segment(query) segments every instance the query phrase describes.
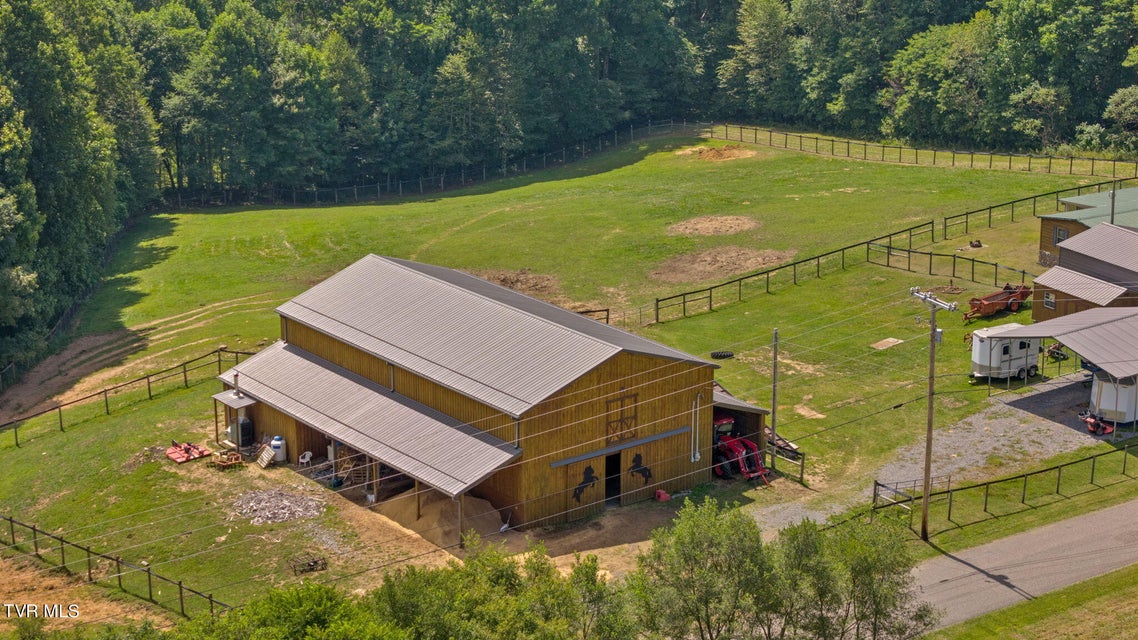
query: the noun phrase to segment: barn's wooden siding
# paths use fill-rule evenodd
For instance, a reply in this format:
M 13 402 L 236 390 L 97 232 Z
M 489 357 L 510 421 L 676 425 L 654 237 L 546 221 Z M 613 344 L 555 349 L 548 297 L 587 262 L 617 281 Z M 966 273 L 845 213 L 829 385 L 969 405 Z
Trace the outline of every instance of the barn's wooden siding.
M 1078 221 L 1047 218 L 1040 218 L 1040 232 L 1039 241 L 1040 263 L 1046 266 L 1053 266 L 1058 263 L 1060 248 L 1055 244 L 1056 229 L 1066 230 L 1067 237 L 1072 237 L 1088 229 L 1086 225 Z
M 289 343 L 336 364 L 348 370 L 389 388 L 391 383 L 391 373 L 389 364 L 382 359 L 346 344 L 306 326 L 282 317 L 282 334 Z
M 255 441 L 261 442 L 274 436 L 282 436 L 286 443 L 288 461 L 295 464 L 300 452 L 306 449 L 298 449 L 299 443 L 299 431 L 297 423 L 293 418 L 263 403 L 259 402 L 247 408 L 248 413 L 253 422 Z
M 554 462 L 615 447 L 620 458 L 619 497 L 621 505 L 652 498 L 658 488 L 672 493 L 709 480 L 712 436 L 712 366 L 621 352 L 526 413 L 518 421 L 482 403 L 285 318 L 281 330 L 290 343 L 366 377 L 405 396 L 509 442 L 520 441 L 523 456 L 480 484 L 470 493 L 489 500 L 516 524 L 543 525 L 574 521 L 604 510 L 606 455 L 552 467 Z M 653 441 L 628 447 L 629 443 L 686 427 L 690 430 Z M 701 459 L 692 463 L 693 436 Z M 591 467 L 595 482 L 584 482 L 585 470 Z M 699 410 L 692 412 L 698 397 Z M 296 460 L 290 443 L 290 457 Z M 292 432 L 293 441 L 301 434 Z
M 1072 314 L 1101 306 L 1088 301 L 1074 297 L 1070 294 L 1053 289 L 1044 285 L 1036 284 L 1033 291 L 1032 310 L 1032 318 L 1035 323 Z M 1106 307 L 1138 307 L 1138 292 L 1128 291 L 1110 303 Z M 1045 299 L 1048 293 L 1053 294 L 1055 301 L 1055 309 L 1046 308 Z
M 605 455 L 598 453 L 613 447 L 619 448 L 621 504 L 652 498 L 657 488 L 672 492 L 709 480 L 710 451 L 712 434 L 712 367 L 622 352 L 522 415 L 521 485 L 525 522 L 533 524 L 552 524 L 577 519 L 603 509 L 604 495 Z M 667 432 L 698 426 L 700 461 L 692 462 L 692 430 L 630 447 L 631 443 Z M 638 453 L 642 467 L 649 468 L 651 476 L 646 483 L 642 474 L 631 471 Z M 570 464 L 556 464 L 591 452 L 599 454 Z M 591 486 L 585 473 L 589 467 L 599 480 Z M 580 486 L 579 503 L 573 490 Z M 699 397 L 699 412 L 692 410 Z M 628 428 L 621 428 L 621 417 Z

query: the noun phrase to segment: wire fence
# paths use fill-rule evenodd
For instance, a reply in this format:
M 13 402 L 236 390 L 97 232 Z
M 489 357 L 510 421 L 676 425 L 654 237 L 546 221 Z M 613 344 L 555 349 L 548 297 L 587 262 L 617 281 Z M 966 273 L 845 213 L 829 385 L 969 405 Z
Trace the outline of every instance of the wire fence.
M 1030 510 L 1133 479 L 1129 463 L 1134 444 L 1128 443 L 1119 448 L 1038 470 L 989 481 L 953 487 L 947 481 L 944 489 L 932 489 L 929 494 L 929 533 L 941 532 Z M 875 482 L 871 513 L 894 511 L 909 519 L 909 528 L 913 528 L 912 507 L 923 499 L 921 485 L 916 482 L 895 485 Z
M 1136 180 L 1135 178 L 1123 178 L 1035 195 L 946 217 L 942 220 L 942 241 L 955 236 L 966 235 L 979 226 L 993 228 L 999 223 L 1014 223 L 1018 212 L 1021 218 L 1027 215 L 1038 217 L 1042 208 L 1044 214 L 1060 211 L 1061 199 L 1091 193 L 1096 193 L 1122 187 Z
M 984 284 L 990 283 L 995 286 L 1018 279 L 1021 284 L 1026 282 L 1028 278 L 1034 279 L 1035 275 L 1027 271 L 974 258 L 950 254 L 944 254 L 890 246 L 877 243 L 868 243 L 867 248 L 867 263 L 914 272 L 920 271 L 932 275 L 940 275 Z
M 107 555 L 44 530 L 33 524 L 26 524 L 10 516 L 0 516 L 7 526 L 0 525 L 8 539 L 0 538 L 9 548 L 23 552 L 72 576 L 82 576 L 87 583 L 112 584 L 125 593 L 144 599 L 187 618 L 207 613 L 213 617 L 233 608 L 208 594 L 186 586 L 183 582 L 154 572 L 150 566 L 129 562 L 118 556 Z M 176 588 L 176 595 L 161 599 L 163 584 Z
M 178 207 L 242 204 L 339 205 L 371 202 L 398 197 L 436 193 L 475 185 L 577 162 L 617 146 L 654 136 L 679 132 L 695 134 L 701 132 L 708 123 L 664 120 L 620 128 L 574 145 L 544 152 L 504 158 L 502 163 L 497 165 L 483 164 L 454 167 L 410 178 L 387 177 L 384 181 L 343 187 L 319 186 L 267 188 L 256 190 L 217 187 L 175 190 L 167 194 L 167 200 Z
M 931 243 L 935 228 L 934 220 L 808 258 L 753 273 L 701 289 L 693 290 L 657 299 L 650 306 L 649 322 L 663 322 L 713 310 L 718 306 L 738 302 L 762 293 L 770 293 L 774 288 L 796 285 L 801 281 L 812 278 L 821 278 L 823 274 L 841 271 L 852 265 L 869 261 L 871 245 L 882 245 L 888 247 L 903 247 L 910 250 L 918 243 Z
M 706 133 L 710 138 L 742 142 L 823 155 L 861 160 L 926 166 L 995 169 L 1065 175 L 1103 176 L 1113 178 L 1138 178 L 1138 161 L 1086 157 L 1041 155 L 961 150 L 922 149 L 900 145 L 888 145 L 855 140 L 801 134 L 745 125 L 725 124 L 708 124 Z
M 16 448 L 31 438 L 56 431 L 63 432 L 70 425 L 74 425 L 101 415 L 110 415 L 113 409 L 125 407 L 144 400 L 151 400 L 157 395 L 175 388 L 187 388 L 192 385 L 214 379 L 214 370 L 219 376 L 230 355 L 235 366 L 241 356 L 251 356 L 251 352 L 233 351 L 226 349 L 218 349 L 169 368 L 109 387 L 83 397 L 0 424 L 0 434 L 11 431 Z

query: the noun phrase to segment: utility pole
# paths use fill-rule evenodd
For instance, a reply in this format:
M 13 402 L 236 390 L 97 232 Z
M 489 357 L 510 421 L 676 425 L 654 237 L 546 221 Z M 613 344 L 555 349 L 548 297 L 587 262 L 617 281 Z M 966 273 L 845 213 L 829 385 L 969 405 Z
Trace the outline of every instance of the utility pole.
M 958 305 L 954 302 L 948 303 L 940 300 L 930 293 L 922 293 L 919 287 L 914 287 L 909 290 L 911 295 L 920 299 L 925 302 L 930 311 L 929 358 L 929 366 L 927 400 L 927 425 L 923 481 L 921 536 L 922 541 L 928 541 L 928 524 L 929 504 L 931 489 L 931 467 L 935 382 L 935 362 L 936 344 L 941 341 L 941 331 L 937 328 L 936 313 L 940 310 L 956 311 Z

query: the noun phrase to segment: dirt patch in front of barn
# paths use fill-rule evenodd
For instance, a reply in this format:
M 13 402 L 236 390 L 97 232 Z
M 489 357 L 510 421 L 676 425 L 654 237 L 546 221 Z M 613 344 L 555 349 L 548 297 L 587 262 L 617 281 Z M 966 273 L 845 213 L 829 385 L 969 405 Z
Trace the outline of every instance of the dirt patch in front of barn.
M 700 145 L 679 150 L 674 153 L 679 156 L 688 156 L 693 155 L 701 160 L 713 162 L 720 162 L 753 157 L 758 154 L 755 150 L 746 148 L 740 145 L 728 145 L 721 147 L 708 147 Z
M 674 257 L 663 263 L 661 267 L 650 274 L 652 278 L 659 281 L 672 283 L 697 282 L 724 278 L 749 273 L 788 262 L 795 255 L 795 251 L 760 250 L 735 246 L 726 246 Z
M 730 235 L 756 228 L 759 224 L 754 220 L 745 216 L 702 216 L 671 225 L 667 230 L 668 235 L 701 236 Z

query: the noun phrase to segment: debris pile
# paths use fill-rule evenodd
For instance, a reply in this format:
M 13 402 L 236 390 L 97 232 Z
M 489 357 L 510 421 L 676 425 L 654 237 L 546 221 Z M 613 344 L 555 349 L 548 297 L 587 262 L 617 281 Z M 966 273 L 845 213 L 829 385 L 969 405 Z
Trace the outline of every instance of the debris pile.
M 322 512 L 324 504 L 314 497 L 298 495 L 278 489 L 262 491 L 250 491 L 242 494 L 234 501 L 234 508 L 239 516 L 249 518 L 254 525 L 283 522 L 300 519 L 316 517 Z

